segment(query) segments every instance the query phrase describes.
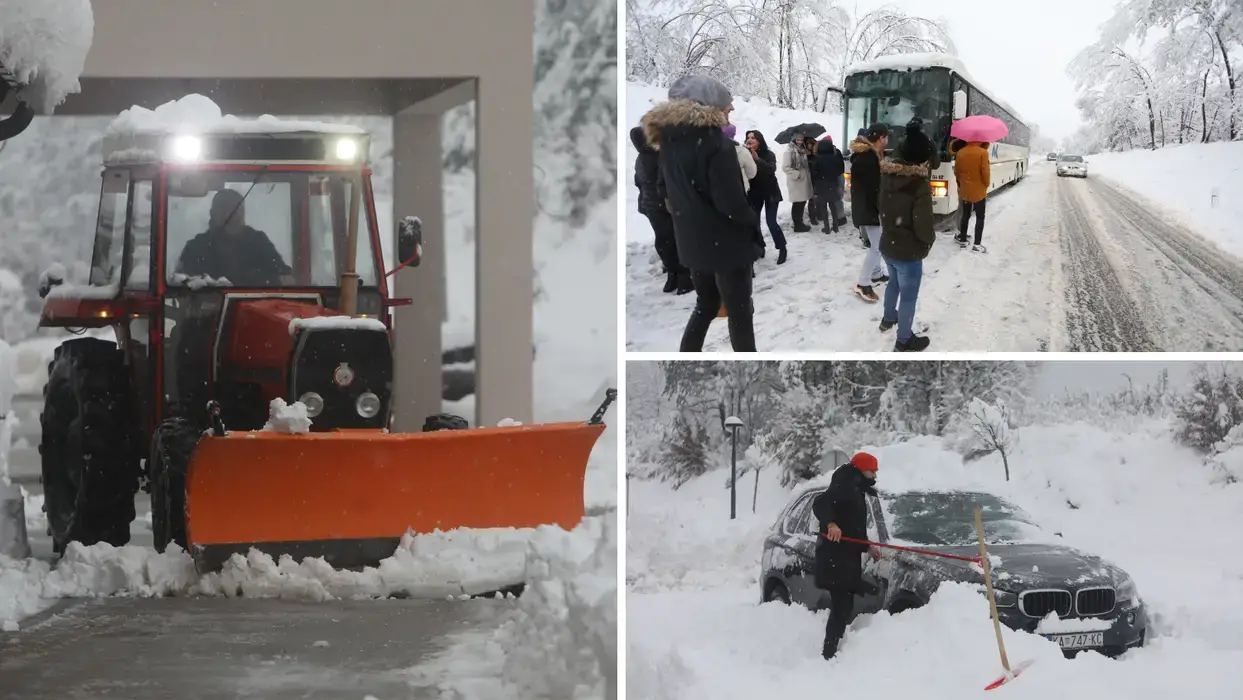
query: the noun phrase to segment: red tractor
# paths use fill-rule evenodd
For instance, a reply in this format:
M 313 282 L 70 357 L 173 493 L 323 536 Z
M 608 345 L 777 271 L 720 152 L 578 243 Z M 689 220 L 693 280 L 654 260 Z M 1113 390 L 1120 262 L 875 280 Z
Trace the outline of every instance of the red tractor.
M 69 285 L 61 268 L 44 274 L 42 325 L 76 330 L 112 328 L 116 341 L 82 336 L 57 347 L 46 384 L 41 455 L 49 530 L 58 553 L 70 542 L 127 544 L 139 485 L 151 494 L 155 546 L 162 552 L 171 541 L 192 552 L 201 568 L 215 568 L 227 557 L 253 547 L 274 554 L 323 556 L 336 566 L 367 565 L 391 554 L 401 534 L 459 527 L 574 526 L 583 515 L 582 485 L 588 456 L 602 430 L 605 404 L 589 422 L 472 429 L 459 416 L 429 416 L 422 433 L 391 434 L 393 381 L 392 308 L 410 302 L 390 296 L 373 198 L 367 134 L 348 128 L 224 120 L 221 127 L 188 133 L 170 128 L 110 133 L 105 140 L 99 216 L 86 284 Z M 408 216 L 397 227 L 397 269 L 419 263 L 422 234 L 420 221 Z M 282 402 L 305 408 L 311 431 L 290 433 L 268 422 Z

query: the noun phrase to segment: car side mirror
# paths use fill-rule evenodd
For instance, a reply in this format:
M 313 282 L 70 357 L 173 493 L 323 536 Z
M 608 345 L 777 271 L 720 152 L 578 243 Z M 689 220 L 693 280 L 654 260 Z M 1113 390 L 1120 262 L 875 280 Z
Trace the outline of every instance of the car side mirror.
M 421 260 L 423 237 L 421 220 L 417 217 L 407 216 L 398 223 L 397 239 L 398 269 L 408 266 L 417 267 Z
M 960 90 L 953 92 L 953 119 L 956 121 L 966 118 L 967 114 L 967 92 Z
M 40 298 L 45 298 L 53 288 L 64 284 L 65 269 L 60 264 L 54 264 L 45 270 L 40 276 L 39 287 L 38 291 Z

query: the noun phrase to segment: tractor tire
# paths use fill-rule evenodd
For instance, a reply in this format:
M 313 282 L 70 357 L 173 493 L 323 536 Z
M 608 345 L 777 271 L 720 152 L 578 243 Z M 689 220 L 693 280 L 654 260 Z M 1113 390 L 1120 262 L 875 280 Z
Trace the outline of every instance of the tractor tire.
M 175 542 L 184 550 L 188 550 L 185 513 L 186 491 L 186 477 L 190 458 L 202 432 L 185 418 L 171 418 L 158 425 L 152 440 L 150 456 L 148 462 L 151 487 L 152 523 L 154 548 L 161 553 L 165 552 L 169 542 Z
M 40 449 L 46 511 L 55 554 L 62 554 L 70 542 L 76 541 L 89 546 L 103 541 L 118 547 L 129 543 L 140 473 L 132 438 L 135 416 L 130 404 L 128 375 L 121 350 L 112 342 L 91 337 L 66 341 L 55 350 L 44 389 L 44 406 L 40 419 L 42 431 Z
M 432 432 L 444 430 L 462 430 L 469 429 L 469 423 L 465 418 L 451 414 L 443 413 L 426 417 L 422 432 Z

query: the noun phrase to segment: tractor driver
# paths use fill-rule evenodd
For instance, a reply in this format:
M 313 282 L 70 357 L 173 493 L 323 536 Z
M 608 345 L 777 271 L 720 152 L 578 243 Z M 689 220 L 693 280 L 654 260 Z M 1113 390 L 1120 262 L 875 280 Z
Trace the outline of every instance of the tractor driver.
M 192 277 L 205 276 L 215 279 L 225 278 L 232 286 L 249 287 L 262 287 L 289 286 L 295 283 L 291 270 L 266 234 L 245 224 L 244 195 L 236 190 L 225 188 L 217 192 L 212 200 L 207 231 L 199 234 L 185 244 L 176 271 Z

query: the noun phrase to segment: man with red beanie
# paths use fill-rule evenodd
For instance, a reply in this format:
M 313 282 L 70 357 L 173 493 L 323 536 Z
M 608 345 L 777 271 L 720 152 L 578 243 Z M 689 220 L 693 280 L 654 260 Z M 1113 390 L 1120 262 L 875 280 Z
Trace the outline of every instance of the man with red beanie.
M 825 659 L 832 659 L 837 652 L 839 643 L 853 617 L 855 596 L 867 594 L 868 589 L 863 580 L 863 555 L 870 550 L 867 545 L 842 540 L 843 537 L 864 540 L 868 539 L 866 494 L 874 494 L 878 462 L 874 455 L 860 451 L 847 463 L 836 469 L 826 490 L 814 499 L 812 506 L 821 534 L 816 545 L 814 578 L 816 586 L 830 592 L 830 611 L 822 653 Z

